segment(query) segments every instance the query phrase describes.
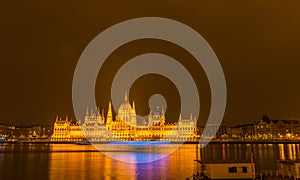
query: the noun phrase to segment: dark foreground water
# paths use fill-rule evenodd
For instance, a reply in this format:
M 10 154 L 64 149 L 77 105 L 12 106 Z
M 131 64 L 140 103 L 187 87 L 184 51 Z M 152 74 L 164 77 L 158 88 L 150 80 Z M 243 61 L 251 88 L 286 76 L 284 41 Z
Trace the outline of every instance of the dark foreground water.
M 147 163 L 127 163 L 116 160 L 100 152 L 96 151 L 94 147 L 90 145 L 60 144 L 32 144 L 16 145 L 10 144 L 0 145 L 0 179 L 26 179 L 30 180 L 35 179 L 51 179 L 55 180 L 66 179 L 156 179 L 184 179 L 192 175 L 194 166 L 193 160 L 198 159 L 214 161 L 218 161 L 222 160 L 226 161 L 239 160 L 243 159 L 249 161 L 253 152 L 257 169 L 276 169 L 276 162 L 280 159 L 292 159 L 290 160 L 300 159 L 300 144 L 211 144 L 204 148 L 200 148 L 200 145 L 190 144 L 183 145 L 173 153 L 159 160 Z M 132 156 L 132 152 L 119 152 L 123 156 Z M 151 151 L 147 153 L 157 153 Z M 145 154 L 140 155 L 145 157 Z M 113 153 L 118 154 L 118 152 Z

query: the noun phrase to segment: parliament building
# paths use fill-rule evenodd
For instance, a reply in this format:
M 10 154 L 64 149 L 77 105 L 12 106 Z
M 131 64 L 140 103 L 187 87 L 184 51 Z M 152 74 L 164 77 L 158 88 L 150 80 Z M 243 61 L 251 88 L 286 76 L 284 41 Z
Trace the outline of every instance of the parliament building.
M 171 123 L 167 123 L 164 110 L 163 108 L 152 109 L 147 118 L 141 119 L 137 119 L 135 107 L 135 103 L 131 106 L 126 94 L 123 102 L 119 107 L 117 114 L 113 120 L 112 108 L 110 102 L 107 114 L 105 119 L 104 111 L 100 112 L 99 108 L 92 110 L 87 110 L 84 121 L 80 123 L 71 122 L 67 118 L 63 120 L 57 117 L 54 126 L 53 134 L 51 137 L 51 141 L 82 141 L 86 140 L 98 142 L 113 141 L 149 141 L 153 140 L 166 141 L 194 141 L 198 139 L 197 130 L 197 119 L 191 115 L 189 119 L 182 119 L 180 114 L 179 122 Z

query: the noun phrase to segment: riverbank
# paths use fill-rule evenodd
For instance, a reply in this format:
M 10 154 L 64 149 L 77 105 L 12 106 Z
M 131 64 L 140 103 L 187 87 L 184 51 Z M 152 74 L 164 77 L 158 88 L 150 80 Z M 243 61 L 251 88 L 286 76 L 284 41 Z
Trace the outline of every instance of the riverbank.
M 178 141 L 172 141 L 168 143 L 173 144 L 300 144 L 300 141 L 294 141 L 296 140 L 291 141 L 287 140 L 281 141 L 249 141 L 231 140 L 214 140 L 210 141 L 188 141 L 184 142 Z M 105 144 L 113 142 L 119 142 L 117 141 L 95 141 L 91 142 L 85 141 L 51 141 L 47 140 L 41 141 L 37 141 L 31 140 L 33 141 L 27 140 L 29 141 L 20 140 L 16 140 L 18 141 L 0 141 L 0 145 L 3 144 L 30 144 L 28 143 L 37 144 L 77 144 L 81 145 L 90 144 Z M 163 141 L 157 141 L 160 142 L 165 142 Z M 126 141 L 124 142 L 128 142 L 130 141 Z

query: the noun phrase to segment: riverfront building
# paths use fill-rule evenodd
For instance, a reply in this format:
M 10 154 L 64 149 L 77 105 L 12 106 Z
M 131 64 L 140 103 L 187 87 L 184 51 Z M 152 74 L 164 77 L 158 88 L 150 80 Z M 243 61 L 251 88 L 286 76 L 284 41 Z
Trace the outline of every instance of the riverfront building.
M 58 115 L 54 124 L 53 132 L 53 136 L 52 134 L 51 139 L 53 141 L 82 141 L 84 138 L 83 132 L 82 132 L 78 123 L 74 122 L 68 120 L 68 117 L 65 118 L 67 119 L 58 119 Z
M 156 109 L 151 111 L 147 119 L 137 119 L 136 111 L 134 101 L 132 107 L 126 95 L 125 96 L 124 101 L 119 107 L 117 115 L 113 118 L 111 103 L 109 103 L 108 112 L 105 119 L 104 111 L 100 112 L 99 108 L 93 110 L 87 110 L 84 121 L 80 124 L 70 122 L 68 119 L 64 120 L 58 120 L 58 117 L 54 125 L 54 132 L 51 138 L 52 141 L 75 141 L 82 140 L 85 138 L 91 141 L 129 141 L 133 140 L 138 141 L 150 140 L 173 141 L 194 141 L 199 138 L 197 134 L 197 119 L 191 115 L 189 119 L 183 119 L 181 115 L 177 123 L 167 123 L 166 120 L 164 109 Z
M 265 141 L 274 140 L 299 140 L 300 138 L 300 121 L 298 120 L 277 120 L 271 119 L 265 115 L 259 120 L 251 124 L 236 125 L 238 126 L 230 127 L 228 130 L 228 136 L 234 139 L 249 140 L 267 140 Z
M 285 140 L 283 139 L 288 140 L 299 139 L 300 137 L 300 121 L 296 120 L 272 120 L 267 117 L 268 116 L 263 116 L 263 117 L 260 121 L 256 122 L 254 126 L 255 138 L 259 139 L 270 140 L 274 139 Z
M 52 126 L 39 125 L 21 126 L 1 125 L 0 126 L 0 139 L 8 141 L 23 140 L 44 140 L 49 139 L 52 134 Z

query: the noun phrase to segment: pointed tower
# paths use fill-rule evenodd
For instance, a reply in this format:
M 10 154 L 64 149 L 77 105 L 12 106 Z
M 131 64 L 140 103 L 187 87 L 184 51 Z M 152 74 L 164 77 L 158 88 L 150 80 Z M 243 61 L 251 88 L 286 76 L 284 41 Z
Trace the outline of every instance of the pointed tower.
M 131 117 L 131 121 L 132 125 L 136 126 L 137 124 L 136 115 L 135 102 L 136 101 L 133 101 L 133 105 Z
M 112 121 L 112 113 L 111 102 L 109 102 L 109 106 L 106 120 L 106 125 L 111 125 Z
M 102 109 L 101 118 L 103 124 L 105 121 L 104 109 Z
M 127 102 L 128 101 L 128 97 L 127 92 L 125 92 L 124 101 Z
M 162 104 L 161 116 L 160 125 L 164 125 L 165 123 L 165 114 L 163 105 Z
M 100 109 L 98 105 L 97 110 L 97 116 L 100 116 Z
M 197 119 L 195 115 L 194 120 L 194 128 L 197 128 Z
M 87 123 L 89 118 L 89 111 L 87 106 L 86 110 L 86 114 L 84 120 L 83 124 L 84 123 Z
M 94 116 L 94 112 L 92 107 L 91 109 L 91 114 L 92 118 Z
M 153 112 L 151 107 L 150 106 L 150 111 L 148 117 L 148 126 L 152 126 L 153 122 L 152 124 L 152 116 Z
M 86 109 L 86 116 L 89 116 L 88 107 Z
M 103 120 L 101 116 L 100 108 L 98 106 L 97 109 L 97 113 L 96 117 L 97 123 L 103 124 Z
M 133 106 L 132 111 L 135 115 L 136 114 L 135 103 L 135 101 L 133 101 Z
M 165 112 L 163 104 L 162 107 L 162 112 L 161 112 L 163 117 L 165 118 Z

